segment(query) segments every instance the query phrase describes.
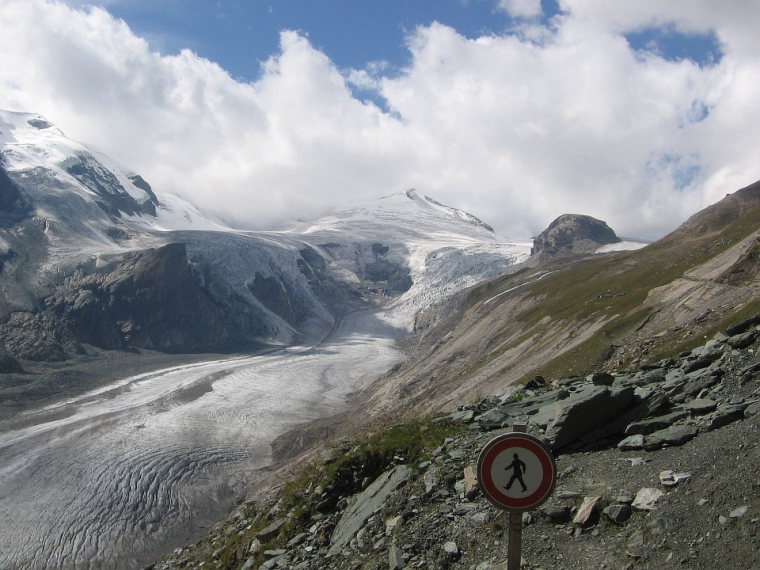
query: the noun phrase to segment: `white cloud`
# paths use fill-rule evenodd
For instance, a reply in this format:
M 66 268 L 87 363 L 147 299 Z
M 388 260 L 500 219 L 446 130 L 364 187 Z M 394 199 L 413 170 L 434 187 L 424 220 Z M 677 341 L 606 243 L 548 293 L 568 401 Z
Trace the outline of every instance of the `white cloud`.
M 541 16 L 543 12 L 541 5 L 541 0 L 498 0 L 498 8 L 514 18 L 535 18 Z
M 393 74 L 381 63 L 344 73 L 295 31 L 281 34 L 281 51 L 264 64 L 260 79 L 251 83 L 236 82 L 220 67 L 187 51 L 175 56 L 161 56 L 103 9 L 75 9 L 47 0 L 0 0 L 0 107 L 41 112 L 75 139 L 94 144 L 142 173 L 156 188 L 181 193 L 201 206 L 250 226 L 264 227 L 294 216 L 306 217 L 351 198 L 368 199 L 414 186 L 442 201 L 468 209 L 510 236 L 534 234 L 563 212 L 580 212 L 606 219 L 620 234 L 651 237 L 665 233 L 694 211 L 759 177 L 755 157 L 760 119 L 760 43 L 750 29 L 758 10 L 752 2 L 737 2 L 717 12 L 707 0 L 690 3 L 688 11 L 675 3 L 636 1 L 611 4 L 602 0 L 562 0 L 563 13 L 546 29 L 519 34 L 468 39 L 440 23 L 417 29 L 408 38 L 412 60 L 407 68 Z M 713 32 L 720 41 L 724 59 L 710 67 L 633 52 L 621 33 L 664 24 L 685 31 Z M 354 97 L 348 83 L 384 98 L 390 113 Z M 502 6 L 527 17 L 536 12 L 536 2 L 511 2 Z

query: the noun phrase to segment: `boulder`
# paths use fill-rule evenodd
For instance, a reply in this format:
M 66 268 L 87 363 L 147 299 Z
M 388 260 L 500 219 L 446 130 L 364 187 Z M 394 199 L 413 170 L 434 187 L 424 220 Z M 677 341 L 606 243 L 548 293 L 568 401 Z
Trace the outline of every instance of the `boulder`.
M 362 527 L 373 513 L 382 506 L 393 491 L 406 482 L 410 474 L 410 468 L 405 465 L 399 465 L 381 475 L 362 492 L 353 498 L 349 506 L 342 515 L 333 532 L 331 539 L 331 545 L 327 555 L 335 555 L 351 540 Z
M 564 400 L 557 403 L 554 419 L 548 426 L 546 432 L 546 438 L 550 446 L 554 449 L 559 449 L 574 441 L 595 428 L 616 417 L 624 411 L 632 401 L 634 392 L 634 387 L 613 388 L 591 385 L 577 391 Z

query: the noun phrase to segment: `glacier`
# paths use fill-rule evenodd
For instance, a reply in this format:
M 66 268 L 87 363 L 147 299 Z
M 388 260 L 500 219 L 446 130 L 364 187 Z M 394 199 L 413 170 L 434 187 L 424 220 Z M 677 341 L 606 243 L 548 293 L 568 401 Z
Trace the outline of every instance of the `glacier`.
M 14 414 L 0 421 L 0 520 L 9 521 L 0 526 L 0 568 L 130 569 L 147 565 L 169 549 L 195 540 L 245 496 L 247 485 L 272 462 L 270 442 L 296 425 L 346 410 L 348 395 L 371 383 L 404 358 L 397 342 L 413 331 L 415 315 L 463 289 L 513 269 L 528 257 L 531 243 L 503 239 L 474 215 L 444 205 L 416 190 L 401 191 L 373 201 L 348 204 L 317 219 L 260 232 L 233 228 L 206 215 L 179 197 L 164 193 L 115 161 L 73 141 L 40 115 L 0 111 L 0 164 L 20 196 L 17 217 L 0 226 L 0 254 L 14 252 L 0 273 L 0 295 L 6 323 L 55 316 L 39 310 L 56 302 L 83 302 L 78 287 L 111 279 L 136 252 L 157 251 L 170 244 L 184 244 L 191 281 L 225 321 L 258 348 L 130 376 Z M 60 349 L 61 358 L 97 357 L 105 349 L 74 339 Z M 138 352 L 146 347 L 128 345 L 130 328 L 141 323 L 118 323 L 125 347 Z M 14 331 L 5 325 L 5 343 Z

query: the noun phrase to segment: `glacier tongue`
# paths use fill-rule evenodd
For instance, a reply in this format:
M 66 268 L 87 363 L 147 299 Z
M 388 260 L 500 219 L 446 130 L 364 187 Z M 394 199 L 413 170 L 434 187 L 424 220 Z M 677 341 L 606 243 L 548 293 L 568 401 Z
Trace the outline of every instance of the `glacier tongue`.
M 0 566 L 10 568 L 45 566 L 51 568 L 128 568 L 147 565 L 166 549 L 195 539 L 242 495 L 249 476 L 269 463 L 271 440 L 295 424 L 345 410 L 347 394 L 377 378 L 403 357 L 393 343 L 412 329 L 416 314 L 462 289 L 499 274 L 528 257 L 531 245 L 501 239 L 479 218 L 411 190 L 372 201 L 349 205 L 315 220 L 275 231 L 240 231 L 213 220 L 177 196 L 168 195 L 113 160 L 72 141 L 40 115 L 0 112 L 0 195 L 17 206 L 14 215 L 0 220 L 0 337 L 11 355 L 36 360 L 93 358 L 107 350 L 247 349 L 245 356 L 220 359 L 128 377 L 0 421 L 0 514 L 15 524 L 0 527 Z M 268 351 L 250 354 L 250 345 L 269 345 Z

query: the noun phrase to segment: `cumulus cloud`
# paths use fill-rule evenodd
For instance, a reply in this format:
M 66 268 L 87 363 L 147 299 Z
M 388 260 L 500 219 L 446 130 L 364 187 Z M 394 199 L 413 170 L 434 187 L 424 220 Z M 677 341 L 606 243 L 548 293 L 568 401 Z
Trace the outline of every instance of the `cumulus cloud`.
M 755 157 L 760 91 L 760 43 L 750 29 L 758 10 L 753 2 L 737 2 L 717 12 L 708 0 L 696 0 L 687 6 L 643 0 L 610 4 L 603 0 L 561 0 L 561 12 L 546 25 L 536 24 L 541 2 L 529 0 L 501 0 L 500 8 L 525 19 L 525 27 L 502 34 L 470 39 L 437 22 L 412 31 L 407 39 L 411 62 L 401 71 L 376 62 L 360 70 L 340 70 L 299 32 L 283 31 L 279 51 L 264 64 L 256 82 L 238 82 L 218 65 L 187 51 L 172 56 L 161 55 L 103 8 L 76 8 L 50 0 L 1 0 L 0 5 L 0 107 L 43 113 L 74 139 L 93 144 L 142 173 L 159 190 L 180 193 L 200 206 L 248 227 L 269 227 L 293 217 L 308 217 L 352 199 L 368 199 L 415 186 L 439 200 L 474 212 L 508 236 L 527 236 L 541 231 L 554 217 L 566 212 L 586 213 L 606 220 L 622 235 L 653 237 L 665 234 L 693 212 L 759 177 Z M 655 26 L 684 33 L 714 34 L 723 56 L 711 65 L 667 58 L 655 51 L 634 51 L 625 34 Z M 352 88 L 372 93 L 366 102 Z
M 535 18 L 541 15 L 543 12 L 541 5 L 541 0 L 499 0 L 498 4 L 498 8 L 513 17 L 518 18 Z

